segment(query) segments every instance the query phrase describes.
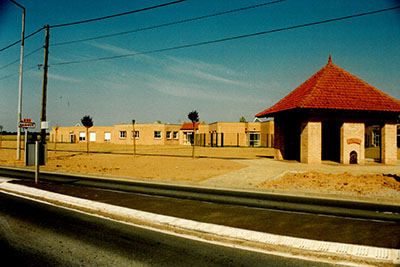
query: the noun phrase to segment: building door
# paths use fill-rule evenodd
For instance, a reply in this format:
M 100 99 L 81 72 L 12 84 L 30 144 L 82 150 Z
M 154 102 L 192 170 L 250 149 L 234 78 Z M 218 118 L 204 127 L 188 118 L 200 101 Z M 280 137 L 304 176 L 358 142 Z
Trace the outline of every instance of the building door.
M 249 146 L 252 147 L 256 147 L 260 146 L 260 133 L 252 132 L 250 132 L 249 135 Z
M 75 143 L 75 135 L 72 133 L 70 133 L 69 136 L 69 142 L 71 143 Z

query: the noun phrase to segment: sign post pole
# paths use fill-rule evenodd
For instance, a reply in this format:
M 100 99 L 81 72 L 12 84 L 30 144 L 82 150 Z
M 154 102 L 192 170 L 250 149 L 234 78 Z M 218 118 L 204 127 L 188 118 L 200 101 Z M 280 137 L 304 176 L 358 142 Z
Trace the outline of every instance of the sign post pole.
M 35 184 L 37 184 L 39 180 L 39 141 L 36 140 L 35 143 Z

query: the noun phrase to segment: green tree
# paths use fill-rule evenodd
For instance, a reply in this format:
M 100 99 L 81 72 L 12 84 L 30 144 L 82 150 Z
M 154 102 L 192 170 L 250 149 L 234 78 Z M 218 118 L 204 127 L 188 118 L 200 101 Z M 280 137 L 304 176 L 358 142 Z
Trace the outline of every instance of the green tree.
M 192 153 L 192 158 L 194 158 L 195 148 L 195 126 L 196 122 L 199 122 L 199 115 L 197 111 L 193 110 L 188 115 L 189 120 L 192 122 L 193 126 L 193 132 Z
M 89 135 L 88 137 L 89 128 L 93 126 L 93 121 L 92 117 L 88 116 L 90 115 L 85 115 L 81 120 L 82 125 L 85 127 L 86 127 L 86 133 L 87 149 L 87 153 L 89 153 Z
M 243 115 L 240 119 L 240 122 L 247 122 L 247 121 Z

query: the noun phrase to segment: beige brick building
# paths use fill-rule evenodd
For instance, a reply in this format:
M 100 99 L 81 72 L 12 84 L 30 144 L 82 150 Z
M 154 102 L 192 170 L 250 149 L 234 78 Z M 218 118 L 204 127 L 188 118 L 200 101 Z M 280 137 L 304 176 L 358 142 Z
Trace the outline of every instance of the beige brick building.
M 88 138 L 90 142 L 102 143 L 125 144 L 133 144 L 133 140 L 138 145 L 191 145 L 193 141 L 193 123 L 184 123 L 179 125 L 163 124 L 153 123 L 155 124 L 120 124 L 108 127 L 96 126 L 89 128 Z M 270 147 L 273 145 L 274 134 L 273 121 L 265 122 L 240 122 L 236 123 L 228 122 L 218 122 L 207 124 L 203 122 L 195 124 L 196 134 L 196 145 L 201 146 L 213 146 L 217 147 L 230 146 L 253 146 L 257 147 L 261 146 Z M 78 125 L 70 127 L 53 127 L 50 133 L 50 142 L 62 142 L 73 143 L 86 142 L 86 128 Z
M 320 164 L 322 160 L 329 160 L 347 164 L 353 163 L 365 164 L 366 135 L 368 137 L 367 144 L 371 144 L 371 130 L 375 133 L 374 142 L 380 142 L 379 161 L 385 164 L 397 164 L 397 123 L 400 113 L 400 102 L 361 80 L 353 75 L 332 63 L 330 56 L 328 64 L 284 98 L 272 107 L 255 115 L 259 117 L 274 117 L 275 123 L 275 159 L 283 159 L 296 160 L 311 164 Z M 379 135 L 379 140 L 375 137 Z

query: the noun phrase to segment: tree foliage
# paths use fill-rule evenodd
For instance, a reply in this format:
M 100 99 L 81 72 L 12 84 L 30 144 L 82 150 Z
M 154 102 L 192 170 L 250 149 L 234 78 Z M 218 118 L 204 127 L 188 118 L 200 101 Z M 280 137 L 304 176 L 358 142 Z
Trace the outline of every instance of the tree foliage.
M 191 111 L 188 115 L 189 120 L 194 124 L 195 123 L 199 121 L 199 115 L 197 111 L 193 110 L 194 111 Z
M 93 126 L 93 121 L 92 117 L 88 116 L 90 115 L 85 115 L 81 120 L 81 122 L 84 127 L 89 128 Z
M 85 127 L 86 127 L 86 135 L 87 149 L 87 153 L 89 153 L 89 142 L 88 129 L 93 126 L 93 121 L 92 117 L 88 116 L 90 115 L 85 115 L 81 120 L 82 125 Z
M 193 141 L 192 148 L 193 146 L 192 153 L 192 158 L 194 158 L 195 150 L 195 125 L 199 120 L 199 115 L 197 111 L 193 110 L 188 115 L 189 121 L 190 119 L 193 124 Z

